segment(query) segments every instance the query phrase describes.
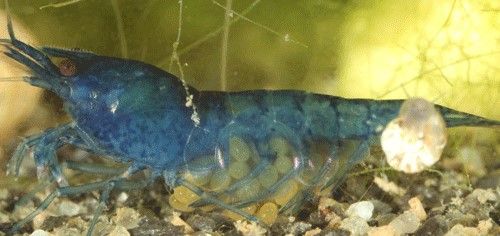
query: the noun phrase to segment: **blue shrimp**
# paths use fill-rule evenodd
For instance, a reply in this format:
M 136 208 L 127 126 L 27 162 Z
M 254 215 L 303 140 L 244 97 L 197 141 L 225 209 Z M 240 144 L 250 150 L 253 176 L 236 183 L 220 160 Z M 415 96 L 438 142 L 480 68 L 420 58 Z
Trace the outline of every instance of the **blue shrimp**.
M 196 195 L 196 199 L 185 207 L 200 207 L 211 205 L 236 213 L 251 221 L 260 221 L 254 214 L 242 209 L 258 202 L 271 201 L 277 202 L 276 194 L 291 181 L 305 186 L 292 197 L 278 204 L 283 212 L 296 208 L 307 193 L 316 188 L 323 189 L 336 184 L 350 167 L 362 159 L 388 122 L 396 117 L 403 100 L 350 99 L 295 90 L 256 90 L 235 92 L 201 91 L 185 84 L 173 75 L 154 66 L 138 61 L 102 56 L 91 53 L 47 47 L 37 49 L 17 39 L 9 18 L 7 27 L 10 38 L 1 41 L 7 50 L 6 55 L 30 69 L 32 75 L 24 78 L 27 83 L 52 91 L 63 99 L 67 113 L 72 117 L 72 121 L 28 138 L 19 145 L 9 164 L 10 173 L 17 175 L 22 161 L 29 151 L 33 151 L 38 176 L 47 175 L 58 184 L 54 191 L 40 203 L 37 209 L 12 227 L 10 232 L 15 232 L 49 206 L 56 197 L 76 195 L 91 191 L 101 191 L 100 204 L 94 215 L 87 233 L 90 235 L 111 191 L 144 188 L 160 177 L 171 188 L 184 187 Z M 67 144 L 129 165 L 126 170 L 110 171 L 116 176 L 101 181 L 75 186 L 68 185 L 56 156 L 57 149 Z M 500 125 L 499 121 L 490 120 L 437 105 L 448 126 L 483 126 Z M 86 172 L 108 173 L 102 166 L 74 162 L 66 167 Z M 356 149 L 341 159 L 342 145 L 345 140 L 357 141 Z M 131 180 L 131 176 L 145 169 L 150 170 L 150 175 L 141 181 Z M 312 150 L 319 146 L 326 147 L 323 156 L 317 158 Z M 245 151 L 239 154 L 232 153 L 236 144 Z M 210 183 L 200 183 L 200 179 L 211 179 Z M 57 66 L 55 59 L 61 60 Z

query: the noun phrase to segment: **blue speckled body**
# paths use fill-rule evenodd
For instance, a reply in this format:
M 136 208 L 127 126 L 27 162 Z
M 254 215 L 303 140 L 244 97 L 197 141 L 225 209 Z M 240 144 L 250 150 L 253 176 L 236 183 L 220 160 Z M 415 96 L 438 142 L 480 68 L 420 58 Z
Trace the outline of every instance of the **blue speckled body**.
M 227 140 L 223 140 L 224 132 L 232 132 L 238 128 L 256 143 L 267 142 L 276 131 L 282 135 L 293 135 L 301 141 L 306 142 L 321 139 L 331 142 L 338 140 L 351 139 L 365 140 L 378 135 L 386 124 L 397 115 L 402 100 L 379 101 L 367 99 L 349 99 L 294 90 L 258 90 L 235 92 L 199 91 L 190 87 L 189 92 L 194 95 L 194 102 L 201 122 L 197 128 L 191 119 L 193 108 L 186 106 L 187 94 L 178 78 L 158 68 L 140 62 L 92 55 L 91 65 L 84 65 L 89 69 L 71 79 L 70 92 L 65 99 L 69 112 L 74 119 L 77 127 L 91 137 L 101 150 L 119 160 L 146 165 L 150 168 L 161 170 L 177 170 L 185 159 L 185 153 L 189 152 L 193 156 L 200 156 L 211 152 L 217 146 L 223 146 Z M 186 150 L 188 138 L 197 145 L 188 145 L 192 150 Z M 452 110 L 440 107 L 440 109 L 449 113 L 461 114 Z M 238 124 L 232 131 L 225 128 L 233 123 Z M 455 125 L 454 120 L 447 119 L 448 124 Z M 196 128 L 206 132 L 193 132 Z M 468 116 L 469 124 L 472 116 Z M 287 129 L 289 133 L 279 129 Z M 474 125 L 481 124 L 474 121 Z
M 185 106 L 187 95 L 180 81 L 174 76 L 155 67 L 140 62 L 85 54 L 89 63 L 77 65 L 88 69 L 67 80 L 67 85 L 70 89 L 62 95 L 68 110 L 74 120 L 79 132 L 83 132 L 105 153 L 119 160 L 145 165 L 151 168 L 161 170 L 176 170 L 182 162 L 189 136 L 194 128 L 208 131 L 190 137 L 196 140 L 196 151 L 188 150 L 191 154 L 205 154 L 218 145 L 225 146 L 220 137 L 224 135 L 225 127 L 232 123 L 237 123 L 242 129 L 246 128 L 256 143 L 265 142 L 272 134 L 272 129 L 289 129 L 290 133 L 304 141 L 319 139 L 330 141 L 341 139 L 360 139 L 373 136 L 380 132 L 388 120 L 396 116 L 401 101 L 378 101 L 357 99 L 353 100 L 292 90 L 267 91 L 263 90 L 236 92 L 197 91 L 193 88 L 188 88 L 194 97 L 201 123 L 197 128 L 191 118 L 193 108 Z M 45 49 L 49 52 L 55 49 Z
M 24 79 L 30 84 L 53 91 L 63 99 L 65 106 L 74 121 L 28 138 L 20 145 L 10 163 L 10 171 L 17 174 L 22 160 L 29 150 L 33 150 L 38 174 L 48 174 L 60 186 L 42 202 L 38 209 L 13 226 L 12 233 L 45 209 L 57 196 L 78 194 L 94 190 L 104 191 L 100 202 L 104 202 L 112 189 L 127 189 L 144 187 L 161 175 L 170 187 L 182 185 L 201 197 L 195 205 L 213 204 L 242 215 L 251 220 L 257 220 L 239 208 L 267 199 L 289 180 L 296 178 L 302 183 L 308 182 L 298 175 L 304 170 L 312 173 L 304 193 L 321 181 L 326 182 L 323 187 L 331 185 L 338 176 L 327 176 L 338 157 L 337 143 L 347 139 L 360 141 L 358 147 L 349 157 L 348 163 L 352 164 L 359 160 L 388 122 L 397 116 L 402 100 L 381 101 L 366 99 L 349 99 L 294 90 L 278 90 L 274 91 L 258 90 L 234 92 L 199 91 L 182 83 L 178 78 L 156 67 L 137 61 L 101 56 L 85 52 L 48 48 L 36 49 L 16 39 L 9 18 L 8 28 L 11 39 L 0 41 L 7 49 L 6 55 L 28 67 L 33 75 Z M 119 161 L 129 163 L 131 167 L 112 178 L 80 186 L 68 186 L 55 155 L 58 148 L 67 143 L 97 154 L 104 154 Z M 225 189 L 209 193 L 181 176 L 188 170 L 195 174 L 225 170 L 231 163 L 229 156 L 230 137 L 240 137 L 254 145 L 259 158 L 253 158 L 251 172 Z M 277 154 L 269 146 L 269 141 L 276 137 L 284 138 L 294 150 L 290 157 L 293 167 L 258 194 L 227 202 L 217 196 L 232 196 L 264 172 L 268 164 L 278 161 Z M 499 121 L 490 120 L 438 106 L 448 126 L 467 125 L 499 125 Z M 309 154 L 309 146 L 316 141 L 328 143 L 331 147 L 325 161 L 315 164 Z M 144 183 L 131 182 L 127 177 L 145 168 L 152 170 L 151 177 Z M 81 171 L 105 173 L 104 167 L 96 166 L 89 168 L 82 164 L 73 168 Z M 94 215 L 89 234 L 95 224 L 101 208 L 102 203 Z M 58 67 L 52 62 L 56 58 L 65 60 Z
M 103 152 L 121 161 L 136 162 L 157 169 L 163 170 L 175 167 L 181 154 L 188 135 L 187 131 L 193 127 L 193 123 L 189 118 L 191 110 L 183 105 L 185 101 L 184 90 L 179 81 L 171 79 L 172 75 L 150 66 L 140 63 L 131 63 L 126 66 L 113 66 L 117 62 L 111 58 L 102 58 L 92 68 L 96 69 L 113 67 L 113 70 L 100 71 L 90 70 L 77 76 L 71 80 L 72 88 L 65 99 L 68 111 L 74 119 L 76 127 L 90 137 Z M 100 73 L 100 76 L 93 76 Z

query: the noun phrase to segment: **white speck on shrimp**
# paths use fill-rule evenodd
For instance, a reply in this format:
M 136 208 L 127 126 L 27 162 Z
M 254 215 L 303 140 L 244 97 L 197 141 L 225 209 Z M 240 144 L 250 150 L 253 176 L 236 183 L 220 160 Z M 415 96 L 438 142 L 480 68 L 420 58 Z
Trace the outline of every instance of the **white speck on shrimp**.
M 118 99 L 117 101 L 113 102 L 110 107 L 110 111 L 113 113 L 115 113 L 118 107 L 119 103 Z

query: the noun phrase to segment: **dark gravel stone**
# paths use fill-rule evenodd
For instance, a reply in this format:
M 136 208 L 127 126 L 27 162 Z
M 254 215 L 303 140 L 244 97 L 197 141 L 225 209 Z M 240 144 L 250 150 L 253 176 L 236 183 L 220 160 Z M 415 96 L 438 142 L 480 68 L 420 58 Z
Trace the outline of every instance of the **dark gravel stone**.
M 440 194 L 439 190 L 434 187 L 431 187 L 433 186 L 422 189 L 419 193 L 419 195 L 422 196 L 422 204 L 427 207 L 429 208 L 440 207 L 441 205 L 441 201 L 442 197 Z
M 479 221 L 478 220 L 474 215 L 470 214 L 464 214 L 460 212 L 454 211 L 456 212 L 449 212 L 444 216 L 449 220 L 449 224 L 452 225 L 460 224 L 466 227 L 476 227 Z
M 370 200 L 374 206 L 374 209 L 373 214 L 376 218 L 376 216 L 391 213 L 393 210 L 393 208 L 388 204 L 379 200 Z
M 22 235 L 23 233 L 27 233 L 30 234 L 33 230 L 31 226 L 31 224 L 25 224 L 20 230 L 16 232 L 16 236 L 17 234 Z M 14 224 L 12 223 L 0 223 L 0 231 L 0 235 L 2 235 L 1 233 L 7 233 L 7 231 L 11 229 Z
M 375 219 L 377 222 L 379 226 L 381 226 L 389 224 L 393 219 L 397 217 L 397 214 L 391 213 L 387 213 L 389 214 L 378 215 Z
M 415 233 L 416 236 L 428 236 L 432 235 L 432 236 L 436 235 L 437 236 L 444 235 L 449 229 L 447 222 L 446 224 L 446 220 L 443 216 L 437 215 L 439 216 L 432 217 L 426 220 L 423 224 Z
M 495 208 L 489 213 L 490 218 L 498 225 L 500 225 L 500 206 L 499 206 Z
M 500 169 L 498 169 L 480 178 L 476 183 L 476 188 L 488 189 L 489 188 L 495 189 L 496 187 L 500 186 Z
M 309 219 L 308 222 L 312 224 L 314 226 L 322 228 L 322 227 L 327 225 L 328 222 L 326 221 L 324 216 L 318 211 L 314 211 L 309 215 Z
M 66 221 L 67 223 L 68 217 L 66 216 L 49 216 L 49 217 L 45 219 L 41 227 L 40 228 L 46 231 L 52 231 L 53 229 L 61 227 Z
M 239 231 L 236 229 L 234 228 L 228 231 L 223 234 L 225 236 L 243 236 L 243 234 Z
M 162 221 L 156 218 L 151 217 L 143 218 L 139 224 L 139 227 L 129 230 L 130 234 L 134 236 L 143 236 L 156 235 L 160 236 L 179 235 L 185 235 L 182 226 L 176 226 L 170 223 L 171 222 Z
M 195 230 L 198 231 L 211 232 L 215 231 L 214 230 L 217 226 L 217 224 L 215 220 L 209 217 L 196 214 L 191 216 L 185 221 Z
M 345 230 L 339 229 L 326 229 L 328 230 L 323 230 L 316 236 L 350 236 L 350 232 Z
M 485 203 L 480 203 L 478 199 L 478 195 L 474 193 L 470 194 L 465 198 L 461 207 L 462 207 L 462 212 L 466 212 L 469 214 L 473 215 L 479 220 L 485 220 L 489 218 L 489 215 L 493 208 L 491 205 L 494 203 L 490 201 L 488 201 Z
M 288 232 L 291 227 L 293 223 L 290 223 L 287 219 L 280 217 L 278 217 L 277 221 L 271 226 L 270 230 L 270 234 L 273 235 L 284 235 Z
M 312 226 L 311 225 L 310 223 L 302 222 L 295 222 L 292 226 L 287 233 L 289 233 L 293 235 L 301 235 L 305 233 L 306 231 L 310 230 Z
M 12 223 L 0 223 L 0 233 L 6 233 L 8 229 L 10 229 L 11 226 L 12 228 Z
M 214 232 L 217 232 L 222 234 L 225 235 L 226 233 L 235 229 L 234 222 L 226 217 L 227 216 L 223 215 L 219 212 L 212 212 L 205 216 L 215 221 L 215 226 L 213 229 Z

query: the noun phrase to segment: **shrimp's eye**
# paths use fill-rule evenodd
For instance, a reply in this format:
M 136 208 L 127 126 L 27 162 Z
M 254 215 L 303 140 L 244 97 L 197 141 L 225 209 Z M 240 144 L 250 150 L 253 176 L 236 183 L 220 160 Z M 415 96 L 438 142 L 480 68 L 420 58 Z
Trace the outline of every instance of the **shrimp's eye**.
M 77 69 L 76 65 L 72 60 L 68 59 L 62 59 L 64 60 L 60 61 L 59 66 L 58 64 L 59 72 L 64 76 L 72 76 L 76 74 L 77 73 Z

